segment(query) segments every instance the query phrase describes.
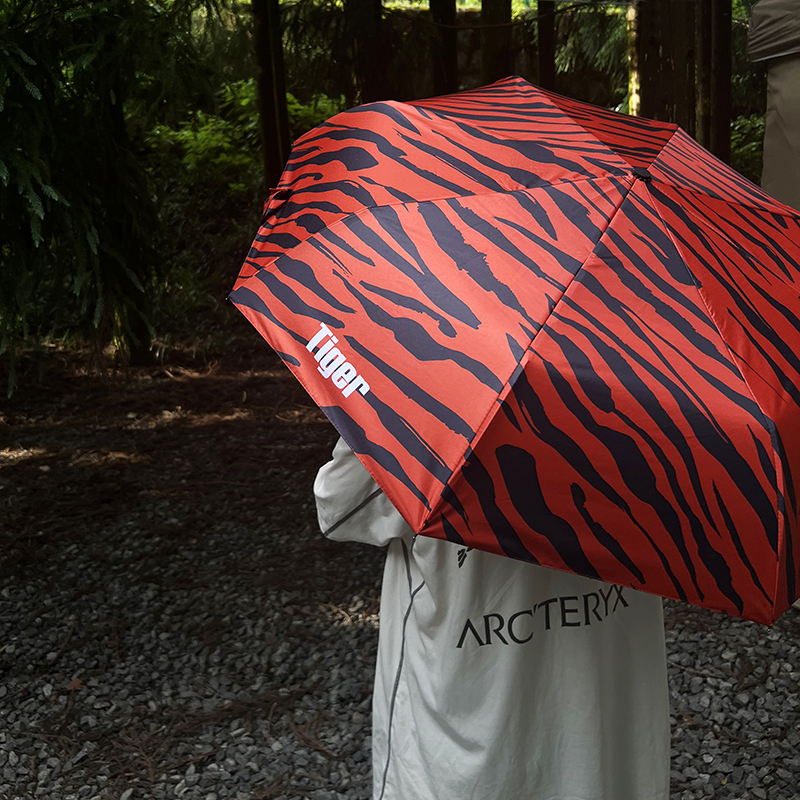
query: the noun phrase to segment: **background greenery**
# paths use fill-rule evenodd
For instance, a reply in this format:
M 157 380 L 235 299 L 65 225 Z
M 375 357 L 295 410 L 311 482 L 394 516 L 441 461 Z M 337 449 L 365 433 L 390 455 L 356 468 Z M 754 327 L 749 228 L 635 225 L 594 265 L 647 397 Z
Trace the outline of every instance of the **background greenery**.
M 59 345 L 88 344 L 105 357 L 145 360 L 169 347 L 225 348 L 235 335 L 224 299 L 255 232 L 266 190 L 262 177 L 250 3 L 223 0 L 0 0 L 0 355 L 12 389 L 18 355 Z M 352 67 L 359 31 L 346 2 L 335 0 L 292 0 L 282 5 L 290 125 L 292 139 L 358 99 Z M 556 61 L 560 92 L 626 111 L 627 81 L 625 6 L 591 2 L 559 5 Z M 747 62 L 745 44 L 751 0 L 734 2 L 733 165 L 754 182 L 760 178 L 765 90 L 764 70 Z M 386 7 L 386 82 L 395 98 L 406 99 L 431 93 L 428 65 L 434 32 L 422 3 L 393 3 Z M 523 56 L 535 40 L 534 7 L 515 0 L 515 45 Z M 463 86 L 480 83 L 469 30 L 461 34 Z M 477 2 L 459 4 L 467 23 L 476 23 Z

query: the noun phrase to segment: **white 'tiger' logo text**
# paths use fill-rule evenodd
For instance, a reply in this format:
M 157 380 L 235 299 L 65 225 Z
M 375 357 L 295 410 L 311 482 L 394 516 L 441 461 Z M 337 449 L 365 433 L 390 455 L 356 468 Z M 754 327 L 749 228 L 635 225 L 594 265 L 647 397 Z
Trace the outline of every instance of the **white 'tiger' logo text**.
M 370 390 L 370 386 L 363 378 L 336 345 L 339 340 L 324 323 L 320 323 L 320 329 L 306 345 L 306 349 L 314 354 L 314 358 L 319 364 L 318 369 L 323 377 L 331 379 L 334 385 L 341 390 L 344 397 L 348 397 L 357 389 L 363 395 L 367 395 Z

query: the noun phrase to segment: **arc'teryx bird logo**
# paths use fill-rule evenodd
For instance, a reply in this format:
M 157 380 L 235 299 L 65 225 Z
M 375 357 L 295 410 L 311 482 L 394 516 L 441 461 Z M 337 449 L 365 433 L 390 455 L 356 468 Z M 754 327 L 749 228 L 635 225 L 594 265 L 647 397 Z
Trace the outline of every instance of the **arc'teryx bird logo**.
M 320 323 L 320 330 L 307 342 L 306 349 L 313 354 L 315 359 L 319 364 L 318 369 L 321 374 L 332 381 L 335 386 L 341 390 L 344 397 L 349 397 L 356 389 L 363 395 L 367 395 L 370 390 L 369 384 L 358 372 L 357 368 L 350 363 L 347 358 L 336 345 L 339 340 L 324 323 Z

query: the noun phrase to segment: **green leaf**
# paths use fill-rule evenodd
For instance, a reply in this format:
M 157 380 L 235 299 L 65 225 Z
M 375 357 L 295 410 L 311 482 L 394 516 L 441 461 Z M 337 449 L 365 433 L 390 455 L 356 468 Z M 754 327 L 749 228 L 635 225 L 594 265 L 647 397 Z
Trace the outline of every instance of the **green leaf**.
M 36 217 L 40 220 L 44 218 L 44 208 L 40 197 L 29 188 L 25 194 Z
M 28 64 L 34 66 L 38 63 L 34 59 L 27 55 L 22 49 L 16 48 L 16 51 L 20 58 Z
M 42 99 L 41 91 L 30 81 L 21 68 L 14 60 L 10 60 L 9 63 L 10 67 L 14 70 L 23 82 L 24 86 L 30 94 L 38 100 Z
M 10 179 L 10 173 L 7 167 L 4 162 L 0 159 L 0 179 L 5 187 L 9 185 Z
M 37 216 L 30 216 L 30 222 L 31 234 L 35 248 L 42 244 L 43 238 L 41 231 L 41 219 Z
M 76 296 L 80 296 L 81 292 L 89 277 L 89 273 L 85 271 L 75 276 L 73 283 L 73 292 Z
M 93 317 L 93 327 L 98 328 L 102 319 L 103 312 L 104 306 L 103 298 L 102 294 L 99 294 L 97 300 Z
M 95 50 L 83 54 L 75 63 L 74 68 L 76 72 L 86 69 L 95 59 L 97 54 Z
M 130 268 L 125 265 L 122 265 L 127 275 L 138 291 L 143 292 L 145 291 L 138 277 Z
M 34 98 L 38 100 L 42 100 L 42 95 L 39 89 L 29 80 L 23 76 L 24 84 L 26 89 Z
M 90 225 L 90 228 L 86 231 L 86 235 L 89 246 L 91 251 L 93 255 L 97 255 L 98 251 L 99 241 L 99 236 L 97 231 L 94 225 Z
M 67 206 L 71 204 L 55 188 L 48 184 L 41 184 L 41 190 L 44 195 L 53 200 Z

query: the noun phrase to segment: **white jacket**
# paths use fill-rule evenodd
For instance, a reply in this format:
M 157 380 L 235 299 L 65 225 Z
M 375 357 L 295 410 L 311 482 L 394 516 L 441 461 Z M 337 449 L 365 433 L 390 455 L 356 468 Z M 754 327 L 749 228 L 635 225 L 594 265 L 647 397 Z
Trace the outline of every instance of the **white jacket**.
M 334 448 L 332 461 L 320 469 L 314 485 L 320 526 L 327 537 L 388 546 L 382 593 L 379 646 L 373 705 L 373 800 L 669 800 L 669 721 L 663 620 L 661 598 L 412 534 L 411 530 L 342 440 Z

